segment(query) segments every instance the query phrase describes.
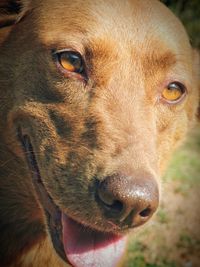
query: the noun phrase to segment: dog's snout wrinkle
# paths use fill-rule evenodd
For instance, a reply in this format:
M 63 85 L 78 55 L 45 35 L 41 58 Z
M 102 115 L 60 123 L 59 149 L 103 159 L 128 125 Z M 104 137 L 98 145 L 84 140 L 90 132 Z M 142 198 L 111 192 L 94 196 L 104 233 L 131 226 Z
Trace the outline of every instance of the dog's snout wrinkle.
M 105 178 L 98 186 L 97 193 L 100 205 L 103 207 L 106 217 L 115 221 L 121 225 L 125 225 L 129 227 L 135 227 L 140 225 L 146 222 L 153 214 L 156 210 L 158 206 L 159 198 L 158 186 L 154 178 L 150 176 L 151 177 L 133 178 L 132 176 L 118 175 L 113 175 Z

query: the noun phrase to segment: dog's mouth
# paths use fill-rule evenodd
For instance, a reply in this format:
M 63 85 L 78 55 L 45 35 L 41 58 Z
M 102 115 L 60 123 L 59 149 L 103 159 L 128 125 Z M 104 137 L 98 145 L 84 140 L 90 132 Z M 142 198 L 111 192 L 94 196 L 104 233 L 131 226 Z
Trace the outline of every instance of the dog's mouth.
M 66 214 L 57 206 L 49 195 L 43 183 L 32 144 L 28 135 L 22 135 L 19 131 L 19 137 L 28 163 L 29 169 L 32 175 L 33 184 L 39 201 L 45 213 L 47 220 L 48 228 L 54 248 L 61 258 L 75 267 L 112 267 L 116 266 L 125 250 L 126 242 L 126 237 L 124 236 L 117 235 L 113 233 L 101 232 L 86 226 L 75 221 Z

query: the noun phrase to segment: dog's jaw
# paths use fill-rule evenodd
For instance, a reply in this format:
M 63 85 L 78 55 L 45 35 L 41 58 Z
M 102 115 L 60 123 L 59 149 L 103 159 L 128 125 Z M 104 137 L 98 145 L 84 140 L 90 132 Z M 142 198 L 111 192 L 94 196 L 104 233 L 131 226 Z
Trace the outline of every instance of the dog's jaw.
M 111 233 L 106 233 L 95 230 L 76 222 L 60 210 L 53 201 L 46 190 L 41 178 L 39 169 L 32 145 L 30 139 L 26 134 L 24 137 L 19 129 L 18 135 L 23 148 L 32 177 L 34 187 L 39 201 L 43 208 L 47 222 L 48 228 L 54 248 L 58 254 L 64 261 L 69 263 L 76 267 L 99 267 L 101 266 L 112 267 L 116 266 L 125 251 L 126 241 L 127 237 Z
M 65 261 L 67 261 L 62 242 L 62 227 L 60 222 L 61 220 L 61 213 L 59 209 L 53 202 L 53 201 L 47 192 L 42 182 L 39 169 L 38 166 L 30 139 L 28 135 L 22 135 L 21 130 L 18 130 L 18 136 L 23 148 L 25 156 L 29 169 L 31 173 L 33 184 L 38 198 L 40 203 L 40 205 L 42 205 L 45 215 L 47 219 L 48 228 L 51 236 L 54 247 L 57 252 L 61 258 Z

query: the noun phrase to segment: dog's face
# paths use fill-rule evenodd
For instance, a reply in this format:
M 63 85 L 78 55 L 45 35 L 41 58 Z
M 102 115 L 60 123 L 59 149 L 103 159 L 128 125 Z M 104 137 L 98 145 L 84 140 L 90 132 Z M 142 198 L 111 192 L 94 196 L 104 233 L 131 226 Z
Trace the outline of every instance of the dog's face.
M 12 146 L 17 156 L 28 162 L 29 175 L 33 180 L 37 198 L 45 214 L 45 220 L 55 248 L 61 257 L 75 266 L 115 266 L 124 248 L 124 236 L 128 229 L 141 225 L 150 218 L 158 206 L 160 177 L 175 147 L 180 143 L 195 120 L 198 102 L 197 75 L 195 71 L 194 55 L 183 27 L 175 17 L 158 1 L 138 0 L 116 1 L 96 1 L 36 0 L 25 4 L 26 8 L 22 13 L 20 20 L 13 28 L 2 48 L 4 66 L 0 66 L 5 79 L 1 90 L 10 103 L 2 108 L 7 127 L 6 138 L 8 143 L 12 142 Z

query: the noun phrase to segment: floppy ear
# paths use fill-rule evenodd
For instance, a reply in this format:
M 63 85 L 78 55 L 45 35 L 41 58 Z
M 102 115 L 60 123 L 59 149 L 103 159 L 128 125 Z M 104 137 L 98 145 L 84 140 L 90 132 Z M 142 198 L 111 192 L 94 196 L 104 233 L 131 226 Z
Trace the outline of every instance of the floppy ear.
M 199 104 L 197 114 L 197 116 L 200 122 L 200 57 L 198 53 L 199 62 L 198 67 L 198 82 L 199 96 Z
M 13 25 L 17 23 L 23 18 L 30 8 L 30 0 L 0 0 L 0 44 L 4 41 L 12 28 Z
M 200 54 L 198 50 L 194 49 L 193 51 L 193 55 L 194 69 L 194 75 L 197 85 L 197 90 L 199 90 L 199 95 L 198 93 L 199 101 L 199 105 L 197 111 L 197 117 L 200 122 Z

